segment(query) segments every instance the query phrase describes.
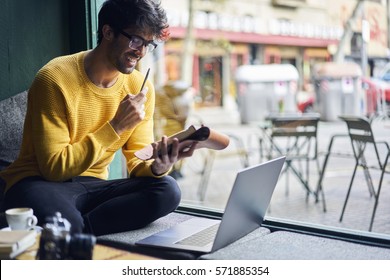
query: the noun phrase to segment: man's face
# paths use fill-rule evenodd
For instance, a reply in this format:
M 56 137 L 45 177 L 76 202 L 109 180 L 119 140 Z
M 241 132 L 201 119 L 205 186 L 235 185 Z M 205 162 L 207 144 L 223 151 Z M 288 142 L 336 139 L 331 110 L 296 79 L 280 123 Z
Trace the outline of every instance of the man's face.
M 130 44 L 132 35 L 136 40 L 140 40 L 145 44 L 154 38 L 149 34 L 140 32 L 135 29 L 128 28 L 123 30 L 123 34 L 121 33 L 111 41 L 110 47 L 110 51 L 108 54 L 109 59 L 113 66 L 120 72 L 124 74 L 130 74 L 135 69 L 136 65 L 141 58 L 145 56 L 146 52 L 146 47 L 143 45 L 135 47 Z

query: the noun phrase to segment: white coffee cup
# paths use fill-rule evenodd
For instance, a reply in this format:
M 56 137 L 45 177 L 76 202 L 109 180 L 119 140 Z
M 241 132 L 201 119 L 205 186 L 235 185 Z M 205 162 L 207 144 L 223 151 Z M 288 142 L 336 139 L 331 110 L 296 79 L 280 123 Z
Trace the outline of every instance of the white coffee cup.
M 11 230 L 28 230 L 33 229 L 35 225 L 36 227 L 37 221 L 37 217 L 33 215 L 33 209 L 31 208 L 14 208 L 6 210 L 6 219 L 9 226 Z

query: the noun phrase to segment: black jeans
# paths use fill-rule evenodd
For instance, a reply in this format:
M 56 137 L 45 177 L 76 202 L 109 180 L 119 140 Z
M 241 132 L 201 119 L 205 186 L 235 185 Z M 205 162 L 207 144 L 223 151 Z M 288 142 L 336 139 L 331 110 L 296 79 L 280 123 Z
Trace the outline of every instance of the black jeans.
M 181 193 L 176 181 L 170 175 L 162 178 L 145 177 L 110 180 L 103 180 L 92 177 L 76 177 L 66 182 L 51 182 L 38 177 L 29 177 L 22 180 L 10 188 L 5 195 L 5 208 L 24 207 L 31 207 L 38 219 L 38 225 L 43 225 L 47 217 L 53 216 L 55 212 L 59 212 L 72 224 L 72 232 L 82 232 L 100 235 L 132 230 L 141 228 L 161 217 L 165 216 L 176 209 L 180 201 Z

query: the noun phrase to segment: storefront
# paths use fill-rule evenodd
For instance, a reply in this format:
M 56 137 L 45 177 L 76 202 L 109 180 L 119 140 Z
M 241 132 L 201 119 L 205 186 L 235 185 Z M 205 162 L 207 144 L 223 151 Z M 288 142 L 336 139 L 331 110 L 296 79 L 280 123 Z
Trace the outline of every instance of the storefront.
M 245 64 L 292 64 L 297 68 L 300 75 L 298 84 L 299 88 L 305 90 L 311 79 L 311 69 L 313 65 L 319 62 L 331 61 L 343 34 L 348 18 L 356 3 L 332 1 L 333 9 L 329 11 L 327 5 L 315 4 L 313 8 L 300 6 L 301 10 L 294 12 L 282 11 L 270 5 L 253 3 L 251 7 L 243 6 L 234 10 L 227 4 L 221 11 L 203 7 L 198 7 L 194 12 L 194 39 L 196 43 L 193 58 L 193 66 L 192 81 L 194 86 L 199 92 L 199 102 L 217 105 L 223 104 L 223 98 L 228 94 L 234 94 L 231 79 L 235 72 L 237 66 Z M 381 4 L 368 2 L 365 6 L 363 14 L 370 26 L 370 39 L 367 49 L 368 61 L 370 66 L 378 62 L 383 64 L 382 58 L 388 58 L 386 14 Z M 186 10 L 179 12 L 176 1 L 174 6 L 169 11 L 171 22 L 171 41 L 167 42 L 165 51 L 168 59 L 167 70 L 169 79 L 180 79 L 180 64 L 183 54 L 183 41 L 187 33 L 188 15 Z M 351 52 L 351 42 L 347 41 L 343 48 L 345 57 L 355 59 Z M 353 32 L 359 32 L 361 28 L 362 16 L 356 18 L 352 28 Z M 249 14 L 250 9 L 260 9 L 261 13 L 255 16 Z
M 239 65 L 248 64 L 249 62 L 250 50 L 247 44 L 237 43 L 231 43 L 215 36 L 215 39 L 201 40 L 197 39 L 194 50 L 193 59 L 193 63 L 192 84 L 197 92 L 197 103 L 206 106 L 221 106 L 223 103 L 223 94 L 235 94 L 231 89 L 232 79 L 231 75 Z M 165 44 L 165 56 L 167 80 L 180 80 L 181 66 L 183 52 L 183 37 L 179 34 L 185 30 L 180 30 L 172 29 L 171 35 L 172 39 Z

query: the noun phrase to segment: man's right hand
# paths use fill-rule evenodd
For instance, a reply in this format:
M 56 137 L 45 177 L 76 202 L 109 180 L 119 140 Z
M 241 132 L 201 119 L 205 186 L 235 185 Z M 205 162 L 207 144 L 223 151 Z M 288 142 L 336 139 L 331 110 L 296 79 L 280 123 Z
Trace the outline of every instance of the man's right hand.
M 125 131 L 133 128 L 144 119 L 145 115 L 145 110 L 146 94 L 149 88 L 145 87 L 141 92 L 136 95 L 129 95 L 131 94 L 126 95 L 119 105 L 116 113 L 114 117 L 110 122 L 111 125 L 117 133 L 119 135 Z

